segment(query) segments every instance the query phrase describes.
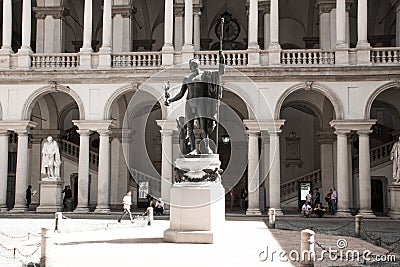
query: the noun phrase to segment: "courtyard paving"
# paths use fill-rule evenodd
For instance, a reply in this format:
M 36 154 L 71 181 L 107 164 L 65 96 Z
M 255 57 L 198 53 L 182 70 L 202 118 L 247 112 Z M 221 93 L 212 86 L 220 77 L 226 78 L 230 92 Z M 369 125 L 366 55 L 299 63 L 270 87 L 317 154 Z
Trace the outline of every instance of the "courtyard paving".
M 217 266 L 299 266 L 296 253 L 300 251 L 300 231 L 307 228 L 316 231 L 315 241 L 316 259 L 314 266 L 400 266 L 399 249 L 399 242 L 394 242 L 400 238 L 400 221 L 383 218 L 364 220 L 362 238 L 354 238 L 354 224 L 352 218 L 302 218 L 298 216 L 277 217 L 276 229 L 268 229 L 265 223 L 266 217 L 228 216 L 225 224 L 217 230 L 214 244 L 175 244 L 163 242 L 163 231 L 169 227 L 168 217 L 157 218 L 150 227 L 138 218 L 133 225 L 127 219 L 120 224 L 116 222 L 117 214 L 97 216 L 64 214 L 69 218 L 61 221 L 59 225 L 59 231 L 54 232 L 55 220 L 42 215 L 32 214 L 18 215 L 22 218 L 17 218 L 3 214 L 0 219 L 0 266 L 26 266 L 29 262 L 37 263 L 40 259 L 40 234 L 42 226 L 51 229 L 54 246 L 49 248 L 50 260 L 54 267 L 70 266 Z M 347 251 L 357 251 L 361 254 L 367 250 L 371 251 L 366 260 L 346 257 Z M 373 256 L 386 256 L 386 262 L 377 262 Z M 387 259 L 387 255 L 396 256 L 395 263 Z M 321 255 L 322 249 L 337 251 Z M 338 249 L 338 243 L 347 245 L 342 249 Z M 381 238 L 379 243 L 377 237 Z

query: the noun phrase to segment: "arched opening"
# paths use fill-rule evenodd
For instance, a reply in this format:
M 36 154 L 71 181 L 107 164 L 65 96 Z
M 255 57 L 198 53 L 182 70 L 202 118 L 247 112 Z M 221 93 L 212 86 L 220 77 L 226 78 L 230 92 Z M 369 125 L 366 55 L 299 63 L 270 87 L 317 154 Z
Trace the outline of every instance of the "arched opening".
M 371 208 L 377 215 L 387 213 L 388 205 L 387 185 L 392 183 L 392 166 L 390 158 L 390 152 L 394 142 L 398 141 L 400 134 L 400 109 L 398 104 L 400 100 L 400 90 L 394 86 L 379 93 L 372 102 L 369 115 L 371 119 L 376 119 L 377 123 L 372 128 L 372 132 L 370 136 L 371 176 Z M 354 151 L 358 154 L 358 142 L 355 142 Z
M 108 109 L 106 107 L 106 116 L 110 116 L 115 126 L 112 130 L 111 151 L 115 156 L 111 158 L 111 175 L 112 179 L 110 191 L 111 195 L 111 207 L 114 209 L 120 209 L 120 199 L 128 189 L 132 191 L 132 202 L 134 207 L 143 208 L 147 207 L 147 202 L 146 195 L 150 194 L 160 198 L 161 166 L 161 135 L 156 120 L 162 119 L 162 110 L 160 105 L 157 100 L 150 94 L 140 90 L 138 91 L 128 87 L 126 90 L 122 90 L 120 94 L 114 97 Z M 141 99 L 136 102 L 135 98 Z
M 299 188 L 303 186 L 309 186 L 309 190 L 319 189 L 321 196 L 321 201 L 323 201 L 323 196 L 329 192 L 329 188 L 334 184 L 334 142 L 335 140 L 334 131 L 328 123 L 336 118 L 334 106 L 328 98 L 323 93 L 312 90 L 297 90 L 286 97 L 282 103 L 279 118 L 286 120 L 280 135 L 281 189 L 281 203 L 282 209 L 291 210 L 297 210 L 304 200 L 299 194 Z

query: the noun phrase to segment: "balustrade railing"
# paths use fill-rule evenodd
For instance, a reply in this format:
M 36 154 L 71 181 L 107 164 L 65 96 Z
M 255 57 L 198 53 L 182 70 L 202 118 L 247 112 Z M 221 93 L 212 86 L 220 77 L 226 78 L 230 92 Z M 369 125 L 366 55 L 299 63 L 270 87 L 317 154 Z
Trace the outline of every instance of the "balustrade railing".
M 62 139 L 61 143 L 61 147 L 60 149 L 62 154 L 69 156 L 69 158 L 74 159 L 72 160 L 78 161 L 79 159 L 79 155 L 80 149 L 79 145 L 73 143 Z M 99 161 L 99 154 L 91 151 L 89 151 L 89 166 L 95 169 L 97 169 Z
M 304 66 L 313 65 L 311 66 L 318 65 L 335 65 L 335 52 L 333 51 L 313 49 L 314 50 L 304 50 L 298 49 L 300 50 L 282 50 L 281 55 L 281 65 L 300 65 Z
M 298 189 L 299 183 L 300 182 L 307 181 L 311 181 L 312 183 L 312 189 L 319 188 L 322 184 L 321 169 L 319 169 L 312 172 L 297 178 L 291 180 L 282 184 L 281 185 L 281 201 L 285 201 L 295 197 L 297 197 L 299 188 Z
M 223 51 L 225 58 L 226 65 L 231 66 L 243 66 L 247 65 L 248 60 L 247 51 L 235 50 L 232 50 L 228 51 Z M 195 57 L 199 60 L 201 65 L 218 65 L 219 61 L 219 51 L 196 51 L 195 53 Z
M 391 142 L 383 144 L 383 145 L 370 149 L 370 166 L 373 167 L 377 166 L 380 164 L 390 161 L 390 156 L 391 150 L 395 141 L 391 141 Z M 359 157 L 360 156 L 356 155 L 353 158 L 353 173 L 357 173 L 359 168 Z
M 68 53 L 50 54 L 38 53 L 32 55 L 32 68 L 35 69 L 72 69 L 76 68 L 79 64 L 79 58 L 77 53 Z
M 162 56 L 160 52 L 130 52 L 128 53 L 116 53 L 112 54 L 112 67 L 120 68 L 129 67 L 154 67 L 161 66 L 162 62 Z
M 371 57 L 371 63 L 375 65 L 384 64 L 396 64 L 400 63 L 400 47 L 391 47 L 387 48 L 372 48 L 370 53 Z

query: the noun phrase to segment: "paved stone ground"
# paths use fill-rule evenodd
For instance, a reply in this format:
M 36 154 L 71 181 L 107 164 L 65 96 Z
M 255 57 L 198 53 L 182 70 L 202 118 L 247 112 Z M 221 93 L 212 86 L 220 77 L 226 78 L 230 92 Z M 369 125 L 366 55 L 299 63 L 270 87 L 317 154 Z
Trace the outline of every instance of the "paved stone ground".
M 160 217 L 164 220 L 155 220 L 152 226 L 146 226 L 139 220 L 133 225 L 127 219 L 120 224 L 115 221 L 118 214 L 96 216 L 87 214 L 90 219 L 84 219 L 85 215 L 69 216 L 73 218 L 63 220 L 59 226 L 60 232 L 55 234 L 53 238 L 55 245 L 50 255 L 56 267 L 73 266 L 212 266 L 300 266 L 298 262 L 290 261 L 285 262 L 288 256 L 279 258 L 279 253 L 285 251 L 289 253 L 291 258 L 295 258 L 295 251 L 300 251 L 300 230 L 307 228 L 313 228 L 316 232 L 315 241 L 322 247 L 316 246 L 316 252 L 317 260 L 314 266 L 365 266 L 362 262 L 340 258 L 340 252 L 331 254 L 324 253 L 324 260 L 320 259 L 322 248 L 329 249 L 338 249 L 337 241 L 347 242 L 347 246 L 342 251 L 342 257 L 348 250 L 356 250 L 361 253 L 366 250 L 370 250 L 373 254 L 384 255 L 389 250 L 374 245 L 364 240 L 352 237 L 354 227 L 353 218 L 325 218 L 321 219 L 313 218 L 308 219 L 297 216 L 286 216 L 277 218 L 276 229 L 268 229 L 265 223 L 266 217 L 260 217 L 228 216 L 226 222 L 217 232 L 215 243 L 211 245 L 199 244 L 178 244 L 164 243 L 162 239 L 164 230 L 168 228 L 169 222 L 166 217 Z M 3 218 L 9 216 L 2 214 L 0 221 L 0 266 L 23 266 L 30 262 L 39 262 L 40 254 L 40 239 L 39 235 L 41 227 L 54 228 L 54 219 L 40 219 L 40 215 L 30 214 L 36 219 L 26 218 Z M 364 220 L 365 231 L 371 238 L 382 237 L 383 241 L 394 240 L 400 236 L 400 221 L 385 219 Z M 396 248 L 391 254 L 397 255 L 397 263 L 385 262 L 379 264 L 375 262 L 366 262 L 367 266 L 399 266 L 400 259 Z M 17 248 L 15 260 L 13 254 L 13 247 Z

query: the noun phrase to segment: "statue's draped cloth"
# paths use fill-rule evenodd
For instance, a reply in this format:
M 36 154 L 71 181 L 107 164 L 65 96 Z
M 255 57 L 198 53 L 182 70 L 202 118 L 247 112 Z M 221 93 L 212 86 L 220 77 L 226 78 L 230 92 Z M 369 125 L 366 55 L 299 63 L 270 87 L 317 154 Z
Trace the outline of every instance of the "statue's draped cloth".
M 41 169 L 41 173 L 46 174 L 46 167 L 49 168 L 56 167 L 60 165 L 61 163 L 60 155 L 58 146 L 56 141 L 50 142 L 52 143 L 45 142 L 42 151 L 43 158 L 42 161 Z

